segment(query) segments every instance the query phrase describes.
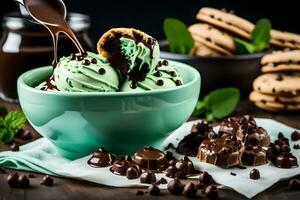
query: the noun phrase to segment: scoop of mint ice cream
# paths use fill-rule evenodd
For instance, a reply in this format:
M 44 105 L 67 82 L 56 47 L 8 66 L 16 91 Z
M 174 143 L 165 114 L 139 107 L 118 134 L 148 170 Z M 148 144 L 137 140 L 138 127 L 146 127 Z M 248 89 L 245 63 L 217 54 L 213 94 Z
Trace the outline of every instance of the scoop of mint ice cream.
M 74 56 L 66 57 L 62 57 L 54 70 L 53 75 L 53 79 L 54 83 L 58 90 L 62 91 L 77 92 L 116 92 L 119 88 L 119 75 L 117 71 L 113 68 L 110 65 L 105 59 L 98 55 L 90 52 L 88 52 L 86 57 L 78 59 L 78 54 Z M 44 83 L 40 84 L 37 88 L 41 88 L 45 85 L 45 81 Z
M 153 68 L 147 75 L 145 80 L 137 83 L 136 85 L 132 84 L 132 81 L 126 80 L 121 87 L 120 91 L 125 92 L 135 92 L 160 89 L 171 88 L 182 85 L 182 79 L 177 69 L 167 62 L 165 61 L 160 61 L 157 67 Z

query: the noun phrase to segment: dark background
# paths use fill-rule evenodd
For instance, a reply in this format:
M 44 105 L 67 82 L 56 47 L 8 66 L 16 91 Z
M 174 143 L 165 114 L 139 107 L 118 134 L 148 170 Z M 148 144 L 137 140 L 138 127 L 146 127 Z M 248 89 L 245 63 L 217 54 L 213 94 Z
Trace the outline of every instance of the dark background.
M 203 6 L 210 6 L 218 8 L 226 8 L 229 10 L 235 10 L 236 14 L 246 18 L 253 22 L 262 17 L 268 17 L 272 22 L 274 28 L 293 32 L 300 33 L 300 26 L 299 22 L 300 16 L 299 12 L 300 8 L 297 0 L 272 1 L 260 0 L 158 0 L 149 1 L 141 0 L 130 0 L 114 1 L 110 0 L 106 1 L 100 0 L 65 0 L 66 5 L 69 12 L 80 12 L 90 15 L 92 20 L 92 27 L 90 31 L 90 35 L 95 42 L 101 34 L 106 30 L 113 27 L 118 27 L 122 26 L 127 27 L 134 27 L 142 30 L 152 35 L 158 39 L 162 39 L 164 37 L 162 29 L 162 22 L 167 17 L 175 17 L 180 19 L 189 25 L 196 22 L 195 17 L 198 10 Z M 0 0 L 0 17 L 2 18 L 3 14 L 9 11 L 19 10 L 17 3 L 12 0 Z

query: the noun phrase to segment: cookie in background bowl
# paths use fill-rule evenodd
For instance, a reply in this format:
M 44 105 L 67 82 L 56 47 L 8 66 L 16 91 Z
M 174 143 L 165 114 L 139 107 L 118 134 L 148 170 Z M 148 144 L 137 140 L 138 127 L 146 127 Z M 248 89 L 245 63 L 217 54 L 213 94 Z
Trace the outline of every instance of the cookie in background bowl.
M 300 35 L 295 33 L 285 32 L 287 31 L 281 31 L 273 29 L 271 32 L 271 44 L 275 46 L 276 47 L 283 48 L 300 49 Z

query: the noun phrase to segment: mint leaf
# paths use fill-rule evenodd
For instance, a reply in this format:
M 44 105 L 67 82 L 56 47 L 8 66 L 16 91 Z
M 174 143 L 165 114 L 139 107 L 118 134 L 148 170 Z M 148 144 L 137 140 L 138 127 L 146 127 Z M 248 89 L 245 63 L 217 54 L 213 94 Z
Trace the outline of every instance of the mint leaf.
M 217 119 L 221 119 L 231 114 L 235 109 L 238 104 L 240 97 L 240 93 L 238 89 L 236 88 L 221 88 L 223 89 L 219 89 L 212 91 L 209 95 L 209 99 L 211 106 L 211 111 L 213 115 L 213 117 Z
M 181 54 L 189 54 L 192 50 L 194 46 L 194 41 L 190 32 L 185 24 L 179 20 L 174 18 L 168 18 L 164 20 L 163 25 L 163 29 L 165 34 L 168 41 L 169 47 L 171 52 Z
M 257 52 L 260 52 L 267 48 L 269 45 L 270 37 L 270 33 L 272 26 L 271 21 L 265 18 L 261 18 L 263 19 L 258 20 L 254 29 L 251 34 L 251 39 L 253 44 L 254 44 L 256 53 Z
M 204 111 L 206 110 L 205 107 L 205 105 L 204 101 L 199 100 L 197 103 L 192 115 L 194 116 L 198 116 L 206 112 Z
M 5 116 L 4 121 L 6 123 L 7 127 L 8 127 L 16 131 L 16 132 L 23 127 L 26 121 L 26 118 L 23 112 L 19 111 L 12 111 L 10 112 Z
M 11 141 L 14 137 L 17 132 L 23 127 L 26 121 L 26 118 L 23 112 L 19 111 L 10 111 L 4 118 L 0 118 L 0 139 L 3 143 L 7 143 Z
M 236 52 L 239 54 L 251 54 L 255 53 L 256 49 L 254 45 L 251 43 L 241 39 L 237 38 L 233 38 L 234 40 L 235 45 L 236 49 Z

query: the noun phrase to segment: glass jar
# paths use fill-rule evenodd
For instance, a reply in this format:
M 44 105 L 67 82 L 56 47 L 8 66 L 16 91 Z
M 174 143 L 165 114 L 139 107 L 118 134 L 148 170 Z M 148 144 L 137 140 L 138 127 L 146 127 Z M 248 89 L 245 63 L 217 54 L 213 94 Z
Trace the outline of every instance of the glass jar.
M 0 97 L 8 101 L 17 101 L 17 78 L 23 73 L 31 69 L 43 66 L 51 65 L 53 58 L 53 46 L 52 39 L 49 32 L 41 25 L 17 13 L 10 13 L 4 17 L 2 38 L 0 44 Z M 95 50 L 88 35 L 88 30 L 90 26 L 90 17 L 85 15 L 76 13 L 70 13 L 67 17 L 67 21 L 85 50 L 90 51 Z M 60 57 L 69 55 L 70 53 L 77 52 L 77 50 L 75 46 L 65 35 L 61 34 L 59 39 L 58 50 L 58 56 Z

